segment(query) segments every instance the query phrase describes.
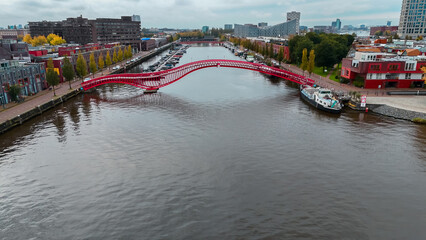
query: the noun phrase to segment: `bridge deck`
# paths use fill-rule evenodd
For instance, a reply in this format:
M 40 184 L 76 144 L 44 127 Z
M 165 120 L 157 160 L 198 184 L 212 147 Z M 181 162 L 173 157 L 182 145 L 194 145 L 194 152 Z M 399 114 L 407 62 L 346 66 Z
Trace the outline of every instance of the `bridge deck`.
M 87 90 L 100 85 L 111 83 L 119 83 L 126 84 L 141 88 L 143 89 L 152 90 L 161 88 L 177 81 L 192 72 L 202 69 L 212 67 L 223 67 L 245 69 L 255 71 L 285 79 L 299 84 L 310 85 L 312 86 L 315 82 L 311 79 L 288 71 L 273 67 L 267 66 L 261 64 L 242 61 L 215 59 L 210 60 L 205 60 L 193 62 L 174 68 L 168 70 L 150 73 L 133 73 L 109 75 L 96 78 L 90 80 L 82 83 L 82 89 Z

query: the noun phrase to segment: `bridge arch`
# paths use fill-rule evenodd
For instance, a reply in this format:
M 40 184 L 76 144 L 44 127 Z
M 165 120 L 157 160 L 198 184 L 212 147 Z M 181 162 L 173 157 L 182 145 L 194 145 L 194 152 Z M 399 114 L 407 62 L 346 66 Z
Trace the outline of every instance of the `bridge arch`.
M 109 75 L 104 76 L 92 79 L 81 84 L 83 89 L 86 90 L 102 85 L 112 83 L 118 83 L 131 85 L 140 88 L 148 90 L 156 90 L 173 83 L 181 79 L 192 72 L 206 68 L 217 67 L 237 68 L 254 71 L 285 79 L 299 84 L 314 85 L 314 80 L 285 70 L 260 64 L 243 61 L 216 59 L 211 60 L 205 60 L 188 63 L 178 67 L 163 71 L 148 73 L 129 73 Z

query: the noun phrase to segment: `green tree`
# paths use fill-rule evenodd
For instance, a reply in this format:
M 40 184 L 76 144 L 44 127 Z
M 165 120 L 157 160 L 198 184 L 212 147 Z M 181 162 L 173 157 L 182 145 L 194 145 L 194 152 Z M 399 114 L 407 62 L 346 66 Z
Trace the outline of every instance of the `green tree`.
M 316 61 L 317 65 L 323 67 L 323 72 L 325 67 L 330 68 L 335 64 L 337 57 L 332 41 L 328 40 L 324 40 L 319 44 L 315 47 L 316 57 Z
M 114 48 L 113 57 L 113 62 L 116 63 L 118 62 L 117 51 L 116 53 L 116 48 Z
M 100 53 L 98 61 L 98 65 L 99 69 L 103 69 L 105 64 L 104 62 L 103 55 L 104 54 Z
M 90 55 L 89 66 L 90 70 L 94 77 L 94 74 L 97 70 L 97 66 L 95 60 L 94 54 L 93 51 Z
M 112 63 L 109 51 L 107 51 L 107 53 L 105 61 L 106 66 L 109 67 Z
M 64 76 L 65 80 L 69 82 L 69 87 L 71 90 L 71 81 L 74 79 L 75 75 L 74 69 L 72 65 L 67 56 L 65 56 L 64 60 L 64 64 L 62 68 L 63 74 L 63 78 Z
M 315 54 L 314 50 L 311 50 L 309 55 L 309 59 L 308 63 L 307 70 L 309 73 L 310 74 L 312 73 L 315 67 Z
M 313 44 L 319 44 L 321 42 L 321 38 L 320 35 L 314 32 L 310 32 L 305 35 L 306 37 L 307 38 L 313 42 Z
M 118 61 L 122 61 L 123 59 L 123 52 L 120 46 L 119 48 L 117 56 L 118 60 Z
M 300 64 L 302 60 L 303 53 L 303 49 L 305 49 L 306 48 L 308 52 L 314 47 L 314 45 L 312 41 L 307 38 L 302 38 L 296 45 L 295 52 L 295 56 L 294 63 Z
M 18 98 L 21 92 L 21 87 L 19 85 L 15 84 L 15 85 L 10 86 L 8 91 L 10 95 L 12 101 L 18 102 Z
M 59 84 L 59 76 L 55 70 L 54 69 L 53 61 L 52 58 L 49 58 L 47 66 L 48 67 L 47 69 L 46 80 L 49 85 L 52 86 L 54 94 L 56 97 L 55 86 Z
M 82 55 L 81 52 L 78 56 L 76 64 L 76 70 L 78 75 L 82 80 L 84 76 L 87 75 L 87 65 L 86 61 Z
M 303 72 L 307 70 L 308 66 L 308 61 L 307 50 L 306 48 L 304 49 L 303 50 L 302 62 L 300 66 L 300 67 L 303 71 Z

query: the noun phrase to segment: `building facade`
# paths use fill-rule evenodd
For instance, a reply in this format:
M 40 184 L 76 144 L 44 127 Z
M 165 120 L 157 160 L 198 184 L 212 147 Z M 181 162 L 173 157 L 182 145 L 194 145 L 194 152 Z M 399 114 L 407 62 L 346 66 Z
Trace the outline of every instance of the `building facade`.
M 423 87 L 425 81 L 423 80 L 424 74 L 421 68 L 426 67 L 426 58 L 423 56 L 397 56 L 394 54 L 371 52 L 356 52 L 354 58 L 343 58 L 342 65 L 341 77 L 347 79 L 352 82 L 357 79 L 364 81 L 364 88 L 372 89 L 391 88 L 400 88 Z
M 0 39 L 17 39 L 21 36 L 22 37 L 29 33 L 29 30 L 27 29 L 0 29 Z
M 104 43 L 119 42 L 124 45 L 130 45 L 134 48 L 141 49 L 141 25 L 140 21 L 133 21 L 131 16 L 122 16 L 121 19 L 99 18 L 95 20 L 91 20 L 92 26 L 93 38 L 95 43 Z
M 288 36 L 296 34 L 298 30 L 296 20 L 292 20 L 287 22 L 286 22 L 272 26 L 265 27 L 259 28 L 258 26 L 251 24 L 239 25 L 241 24 L 235 24 L 234 31 L 234 35 L 238 37 L 257 37 L 261 36 L 268 37 L 288 37 Z
M 119 42 L 124 45 L 130 45 L 134 48 L 141 49 L 141 42 L 140 38 L 141 32 L 141 27 L 140 16 L 136 15 L 131 16 L 123 16 L 119 19 L 103 18 L 98 18 L 94 20 L 90 20 L 81 16 L 76 18 L 67 18 L 66 20 L 53 22 L 48 21 L 34 22 L 29 22 L 29 27 L 31 36 L 35 36 L 42 35 L 46 36 L 51 33 L 57 34 L 65 39 L 69 43 L 85 44 L 92 43 L 102 43 Z
M 297 21 L 296 22 L 296 33 L 299 34 L 300 32 L 299 33 L 300 21 L 301 13 L 299 12 L 294 11 L 290 12 L 287 12 L 287 22 L 289 22 L 293 20 Z
M 268 23 L 264 22 L 260 22 L 259 24 L 258 22 L 258 27 L 262 28 L 263 27 L 267 27 L 268 25 Z
M 201 30 L 203 33 L 208 33 L 209 29 L 209 27 L 207 26 L 203 26 Z
M 225 24 L 224 26 L 224 30 L 232 30 L 233 29 L 233 25 L 231 24 Z
M 401 10 L 400 21 L 399 25 L 398 34 L 402 37 L 408 36 L 414 38 L 418 36 L 426 36 L 426 2 L 422 0 L 403 0 Z
M 393 35 L 398 32 L 398 28 L 400 28 L 397 26 L 378 26 L 374 27 L 370 27 L 370 34 L 371 36 L 375 35 L 376 32 L 381 31 L 382 33 L 386 33 L 384 32 L 388 31 Z
M 0 100 L 2 104 L 6 104 L 11 102 L 11 97 L 8 91 L 11 85 L 19 85 L 21 88 L 21 94 L 27 96 L 33 95 L 46 88 L 47 88 L 46 77 L 45 65 L 41 63 L 28 63 L 22 64 L 17 61 L 12 60 L 0 60 Z
M 30 57 L 28 49 L 28 44 L 19 42 L 17 40 L 11 39 L 1 39 L 0 42 L 0 59 L 9 60 L 19 60 L 23 61 L 30 62 Z

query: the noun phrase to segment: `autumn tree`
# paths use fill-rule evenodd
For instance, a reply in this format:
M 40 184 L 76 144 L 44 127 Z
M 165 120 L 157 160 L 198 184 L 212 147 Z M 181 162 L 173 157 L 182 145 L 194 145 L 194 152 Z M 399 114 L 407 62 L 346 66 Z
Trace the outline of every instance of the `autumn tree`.
M 47 69 L 46 80 L 49 85 L 52 86 L 54 94 L 56 97 L 55 86 L 59 84 L 59 76 L 55 70 L 54 69 L 53 61 L 52 58 L 49 58 L 47 66 L 48 67 Z
M 62 68 L 63 73 L 62 73 L 65 80 L 69 82 L 69 87 L 71 90 L 71 81 L 74 79 L 75 75 L 74 69 L 72 65 L 67 56 L 65 56 L 64 60 L 64 64 Z
M 107 51 L 107 53 L 105 61 L 106 66 L 109 67 L 112 63 L 109 51 Z
M 46 37 L 48 43 L 49 42 L 50 43 L 54 38 L 55 37 L 58 35 L 51 33 Z
M 123 59 L 123 52 L 120 46 L 119 48 L 117 57 L 118 61 L 122 61 Z
M 23 41 L 29 44 L 33 43 L 32 42 L 32 38 L 30 34 L 26 34 L 23 39 Z
M 66 43 L 66 42 L 63 38 L 59 36 L 55 36 L 50 42 L 50 45 L 58 45 Z
M 116 48 L 114 48 L 113 57 L 113 62 L 116 63 L 118 62 L 117 51 L 116 53 Z
M 280 47 L 277 58 L 278 58 L 279 63 L 281 66 L 281 63 L 284 59 L 284 52 L 282 47 Z
M 309 73 L 310 74 L 312 73 L 315 67 L 315 53 L 313 49 L 310 51 L 308 64 L 307 69 L 307 70 Z
M 90 55 L 89 66 L 90 70 L 94 77 L 94 74 L 97 70 L 97 66 L 95 60 L 94 54 L 93 51 Z
M 303 49 L 302 59 L 302 63 L 301 63 L 300 67 L 303 71 L 303 72 L 307 70 L 308 66 L 308 62 L 307 49 L 305 49 L 307 48 Z
M 98 59 L 98 65 L 99 69 L 103 69 L 105 64 L 104 62 L 103 55 L 101 52 Z
M 33 47 L 43 45 L 47 43 L 47 41 L 46 37 L 42 36 L 36 36 L 38 37 L 34 37 L 31 41 L 31 44 Z
M 81 52 L 78 56 L 76 64 L 76 70 L 79 77 L 83 79 L 84 76 L 87 75 L 87 66 L 86 61 L 82 55 Z
M 127 50 L 128 52 L 128 58 L 132 58 L 133 55 L 131 46 L 129 45 Z

